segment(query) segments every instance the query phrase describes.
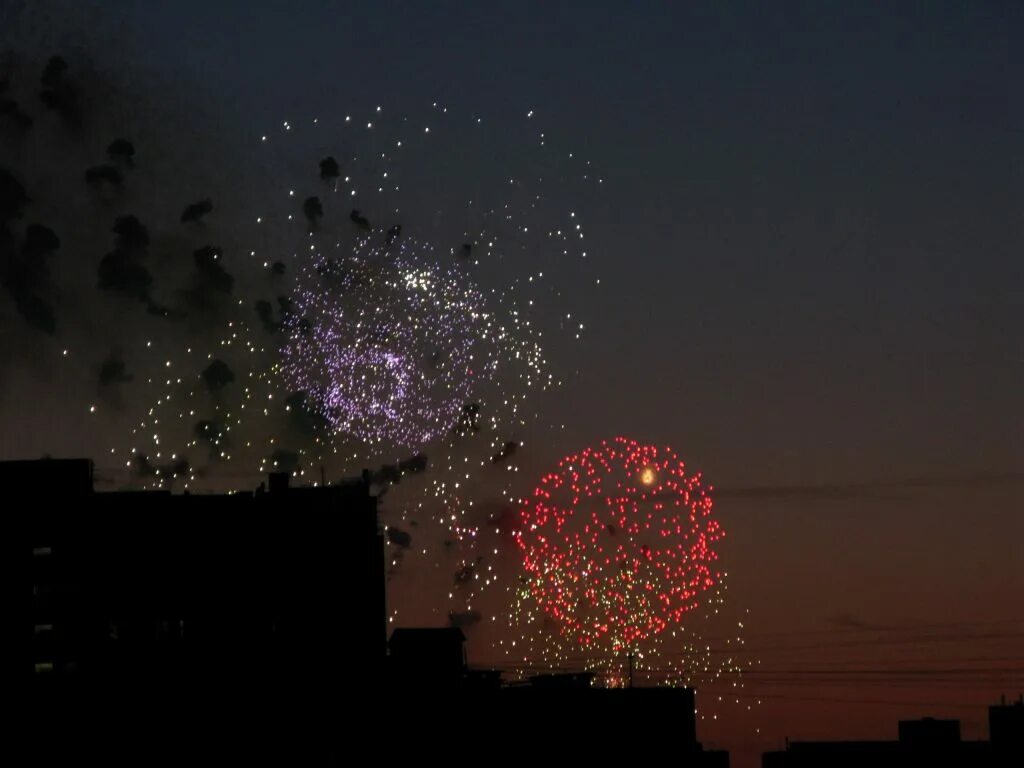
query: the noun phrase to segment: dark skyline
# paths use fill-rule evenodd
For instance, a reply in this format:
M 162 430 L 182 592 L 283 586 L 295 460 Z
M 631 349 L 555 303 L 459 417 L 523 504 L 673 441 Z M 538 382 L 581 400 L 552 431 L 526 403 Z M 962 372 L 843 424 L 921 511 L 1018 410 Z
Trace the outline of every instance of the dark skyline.
M 535 110 L 552 141 L 592 161 L 604 184 L 584 208 L 590 263 L 585 279 L 601 278 L 603 292 L 578 290 L 588 334 L 581 345 L 554 361 L 575 373 L 546 403 L 543 420 L 566 428 L 542 432 L 521 453 L 525 474 L 521 494 L 559 457 L 618 434 L 673 447 L 717 489 L 715 510 L 729 534 L 722 551 L 732 606 L 749 610 L 746 641 L 766 669 L 908 669 L 922 659 L 927 669 L 994 666 L 1020 668 L 1024 470 L 1024 364 L 1019 337 L 1024 317 L 1021 132 L 1024 114 L 1013 64 L 1024 23 L 1012 3 L 934 2 L 918 8 L 881 3 L 759 5 L 755 3 L 484 3 L 187 3 L 6 3 L 0 20 L 17 19 L 3 45 L 38 59 L 66 50 L 142 98 L 152 144 L 168 148 L 167 167 L 185 158 L 198 176 L 225 189 L 260 132 L 285 120 L 343 115 L 350 105 L 423 110 L 435 101 L 472 114 L 504 116 Z M 789 738 L 879 737 L 901 716 L 964 716 L 964 737 L 983 736 L 982 708 L 1007 689 L 981 674 L 951 688 L 928 686 L 904 674 L 895 685 L 863 674 L 853 683 L 806 674 L 799 683 L 759 682 L 758 736 L 718 722 L 698 723 L 704 742 L 752 755 Z M 1 458 L 95 456 L 101 469 L 110 445 L 123 443 L 124 416 L 98 426 L 85 409 L 90 399 L 35 359 L 4 296 L 2 304 Z M 175 212 L 208 193 L 199 181 L 153 204 Z M 70 290 L 57 301 L 58 320 L 81 303 Z M 431 606 L 415 616 L 422 624 L 445 606 Z M 470 636 L 469 658 L 489 661 Z

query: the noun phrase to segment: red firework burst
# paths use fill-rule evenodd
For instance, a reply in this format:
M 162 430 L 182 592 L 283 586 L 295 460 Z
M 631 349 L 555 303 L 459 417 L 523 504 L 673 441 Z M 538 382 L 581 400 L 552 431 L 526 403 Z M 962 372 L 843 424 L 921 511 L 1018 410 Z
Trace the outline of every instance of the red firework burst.
M 562 459 L 556 470 L 546 475 L 520 511 L 522 527 L 516 534 L 528 579 L 526 587 L 545 615 L 557 624 L 562 635 L 584 648 L 614 652 L 639 648 L 645 641 L 680 623 L 685 614 L 698 606 L 702 595 L 719 583 L 720 573 L 714 569 L 718 556 L 713 545 L 725 535 L 712 513 L 711 488 L 702 486 L 700 473 L 688 474 L 674 451 L 619 437 Z

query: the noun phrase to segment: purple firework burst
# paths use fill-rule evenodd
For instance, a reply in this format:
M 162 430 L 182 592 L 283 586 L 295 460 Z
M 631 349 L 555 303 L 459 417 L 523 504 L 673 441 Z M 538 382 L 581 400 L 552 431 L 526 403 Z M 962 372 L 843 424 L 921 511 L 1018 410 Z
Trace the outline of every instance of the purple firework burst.
M 433 260 L 433 250 L 410 239 L 398 245 L 375 245 L 367 238 L 340 259 L 315 255 L 300 272 L 293 297 L 293 309 L 285 319 L 279 373 L 290 390 L 306 392 L 306 401 L 335 431 L 375 445 L 418 448 L 450 429 L 480 383 L 492 375 L 497 361 L 495 345 L 502 333 L 493 326 L 482 295 L 463 270 L 443 270 Z

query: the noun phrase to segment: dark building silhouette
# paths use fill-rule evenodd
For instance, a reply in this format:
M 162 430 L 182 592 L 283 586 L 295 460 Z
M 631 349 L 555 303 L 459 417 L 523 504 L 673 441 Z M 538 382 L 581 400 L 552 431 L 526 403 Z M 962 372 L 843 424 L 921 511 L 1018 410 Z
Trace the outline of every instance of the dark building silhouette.
M 416 713 L 403 721 L 403 730 L 414 743 L 430 744 L 432 734 L 448 732 L 457 724 L 460 744 L 491 748 L 500 760 L 541 760 L 554 756 L 602 764 L 613 758 L 635 761 L 666 760 L 677 766 L 699 766 L 703 768 L 729 768 L 728 752 L 704 750 L 696 738 L 695 691 L 687 688 L 595 688 L 592 673 L 539 675 L 513 684 L 504 684 L 498 672 L 468 669 L 465 659 L 463 632 L 457 628 L 395 628 L 390 640 L 390 662 L 394 685 L 391 693 L 400 699 L 399 712 Z
M 210 764 L 336 765 L 360 756 L 429 762 L 474 753 L 531 761 L 560 757 L 589 761 L 661 759 L 678 766 L 728 767 L 728 752 L 704 751 L 696 736 L 694 691 L 685 688 L 607 689 L 593 687 L 590 675 L 544 675 L 511 685 L 497 671 L 468 669 L 460 628 L 398 628 L 386 642 L 384 543 L 367 479 L 318 488 L 289 488 L 287 475 L 272 475 L 265 490 L 231 494 L 174 494 L 167 492 L 94 492 L 89 461 L 0 462 L 5 552 L 13 566 L 14 601 L 25 609 L 8 615 L 7 637 L 18 640 L 7 656 L 9 670 L 29 682 L 35 765 L 62 765 L 98 759 L 105 765 Z M 184 714 L 193 720 L 178 728 Z
M 390 681 L 393 686 L 403 689 L 437 690 L 442 689 L 450 691 L 462 688 L 467 679 L 467 668 L 464 647 L 465 637 L 461 629 L 450 627 L 440 628 L 396 628 L 392 633 L 389 643 L 389 665 Z
M 90 461 L 0 462 L 0 482 L 10 536 L 5 546 L 14 550 L 23 591 L 31 600 L 23 632 L 29 652 L 20 657 L 20 671 L 31 676 L 34 687 L 104 683 L 117 679 L 179 687 L 188 684 L 276 687 L 305 691 L 330 690 L 349 675 L 355 658 L 363 674 L 383 679 L 385 656 L 384 550 L 376 515 L 376 500 L 361 481 L 323 488 L 288 488 L 287 476 L 271 478 L 271 491 L 222 495 L 180 495 L 163 492 L 93 493 Z
M 1005 699 L 998 705 L 994 705 L 989 708 L 989 727 L 990 741 L 994 752 L 1001 758 L 1005 758 L 1008 764 L 1024 765 L 1024 694 L 1014 703 L 1006 704 Z
M 926 718 L 918 720 L 898 721 L 898 742 L 913 751 L 930 750 L 942 750 L 957 749 L 961 741 L 960 724 L 959 720 L 952 720 Z
M 808 768 L 831 765 L 836 768 L 877 767 L 995 768 L 1008 768 L 1021 765 L 1021 746 L 1024 735 L 1024 703 L 989 707 L 990 741 L 962 741 L 960 735 L 960 722 L 956 720 L 925 719 L 898 722 L 898 741 L 788 742 L 785 751 L 764 753 L 762 762 L 763 768 Z

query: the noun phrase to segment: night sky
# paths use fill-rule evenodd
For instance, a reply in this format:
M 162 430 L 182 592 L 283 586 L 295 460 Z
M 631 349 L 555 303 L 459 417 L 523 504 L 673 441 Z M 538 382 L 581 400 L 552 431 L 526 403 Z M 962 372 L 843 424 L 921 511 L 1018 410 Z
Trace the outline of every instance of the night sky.
M 965 738 L 985 737 L 983 706 L 1022 685 L 1024 500 L 1024 360 L 1019 335 L 1024 319 L 1022 136 L 1024 109 L 1013 74 L 1013 45 L 1021 45 L 1022 17 L 1013 3 L 789 3 L 769 9 L 764 3 L 219 3 L 183 1 L 172 3 L 2 3 L 0 41 L 26 67 L 60 51 L 132 96 L 107 113 L 135 118 L 137 143 L 166 148 L 152 206 L 177 212 L 184 203 L 246 183 L 246 160 L 260 132 L 285 120 L 341 116 L 354 104 L 421 111 L 436 101 L 477 116 L 535 113 L 553 142 L 592 161 L 601 192 L 554 204 L 579 207 L 587 225 L 588 265 L 560 272 L 562 290 L 588 326 L 584 341 L 551 358 L 566 374 L 566 385 L 545 400 L 540 420 L 558 427 L 537 432 L 524 454 L 521 487 L 563 455 L 619 434 L 673 448 L 716 488 L 715 513 L 729 533 L 720 550 L 730 581 L 728 604 L 747 613 L 745 641 L 762 666 L 745 691 L 762 699 L 753 713 L 698 723 L 704 744 L 731 749 L 738 765 L 784 738 L 893 738 L 896 719 L 928 715 L 963 718 Z M 86 410 L 95 398 L 51 366 L 4 296 L 1 302 L 0 458 L 88 454 L 102 461 L 136 414 L 126 412 L 99 423 Z M 95 306 L 66 285 L 53 295 L 58 318 Z M 108 345 L 85 334 L 74 353 L 101 358 Z M 937 670 L 936 675 L 838 674 L 841 670 Z M 470 661 L 493 662 L 489 646 L 470 637 Z M 60 233 L 66 212 L 53 202 L 46 222 Z M 75 245 L 64 237 L 64 264 Z

